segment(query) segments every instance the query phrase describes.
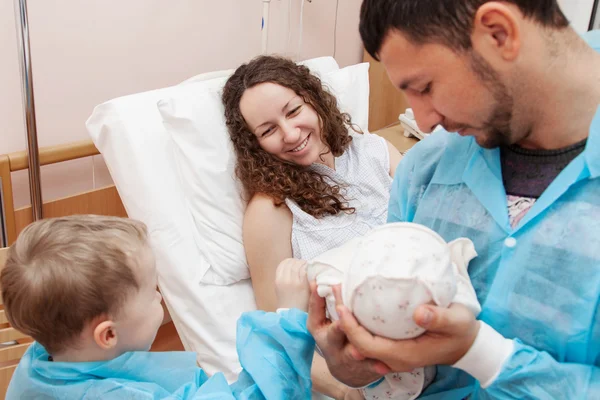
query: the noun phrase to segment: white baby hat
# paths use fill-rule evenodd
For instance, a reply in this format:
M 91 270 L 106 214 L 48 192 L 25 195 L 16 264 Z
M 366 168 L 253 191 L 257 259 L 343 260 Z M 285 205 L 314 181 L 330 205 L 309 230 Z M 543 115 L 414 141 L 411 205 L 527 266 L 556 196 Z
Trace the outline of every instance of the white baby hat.
M 374 334 L 394 339 L 404 339 L 416 337 L 425 331 L 413 321 L 413 312 L 419 305 L 431 303 L 445 308 L 454 302 L 463 303 L 477 316 L 481 310 L 467 272 L 467 264 L 477 255 L 470 239 L 460 238 L 447 244 L 437 233 L 422 225 L 411 223 L 392 223 L 374 229 L 362 237 L 354 239 L 313 259 L 307 264 L 308 281 L 316 280 L 319 295 L 326 298 L 328 313 L 333 320 L 337 319 L 332 286 L 342 283 L 342 300 L 361 324 Z

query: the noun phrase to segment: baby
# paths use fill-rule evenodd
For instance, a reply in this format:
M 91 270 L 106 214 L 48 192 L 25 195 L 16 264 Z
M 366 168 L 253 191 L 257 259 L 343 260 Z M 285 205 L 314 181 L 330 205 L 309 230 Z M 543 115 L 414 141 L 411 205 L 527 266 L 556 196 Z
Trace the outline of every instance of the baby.
M 295 309 L 306 303 L 305 280 L 290 275 L 279 281 L 287 294 L 278 299 L 281 310 L 277 313 L 254 312 L 243 314 L 238 322 L 237 350 L 243 369 L 236 383 L 229 385 L 222 373 L 209 377 L 196 364 L 195 354 L 188 352 L 148 352 L 164 317 L 160 294 L 157 290 L 157 278 L 153 253 L 149 246 L 145 224 L 130 219 L 96 216 L 72 216 L 38 221 L 28 226 L 10 249 L 8 259 L 0 278 L 2 297 L 9 321 L 17 329 L 31 336 L 35 340 L 24 355 L 13 376 L 7 394 L 6 399 L 43 398 L 82 399 L 156 399 L 160 398 L 187 399 L 239 398 L 250 399 L 309 398 L 311 391 L 310 372 L 314 343 L 306 328 L 306 313 Z
M 318 294 L 326 299 L 328 315 L 333 320 L 338 319 L 332 287 L 340 283 L 343 302 L 353 313 L 358 321 L 373 334 L 393 339 L 409 339 L 420 335 L 425 331 L 414 322 L 413 313 L 420 304 L 431 304 L 446 307 L 455 302 L 464 304 L 477 316 L 481 310 L 467 272 L 468 262 L 477 255 L 471 240 L 461 238 L 447 244 L 438 234 L 423 226 L 410 223 L 393 223 L 376 228 L 363 237 L 356 238 L 309 261 L 306 267 L 308 281 L 316 281 Z M 408 373 L 390 373 L 376 384 L 360 390 L 366 399 L 394 399 L 411 400 L 417 398 L 435 377 L 435 367 L 418 368 Z M 298 260 L 287 260 L 284 264 L 291 265 L 303 262 Z

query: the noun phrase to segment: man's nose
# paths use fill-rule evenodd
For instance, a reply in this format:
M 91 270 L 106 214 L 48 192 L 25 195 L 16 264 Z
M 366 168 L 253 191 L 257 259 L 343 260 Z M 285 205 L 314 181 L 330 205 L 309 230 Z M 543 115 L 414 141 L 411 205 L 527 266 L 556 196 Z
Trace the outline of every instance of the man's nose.
M 416 97 L 409 100 L 415 116 L 415 120 L 420 130 L 424 133 L 431 133 L 443 120 L 443 116 L 437 112 L 428 99 L 416 98 Z

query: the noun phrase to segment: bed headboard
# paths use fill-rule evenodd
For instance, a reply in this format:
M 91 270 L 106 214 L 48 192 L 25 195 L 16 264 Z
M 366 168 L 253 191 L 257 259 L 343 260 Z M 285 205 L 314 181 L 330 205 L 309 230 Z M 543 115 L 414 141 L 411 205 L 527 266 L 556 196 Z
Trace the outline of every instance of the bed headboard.
M 82 193 L 56 200 L 43 202 L 43 218 L 56 217 L 75 214 L 93 214 L 123 216 L 127 216 L 126 212 L 114 185 Z M 31 205 L 17 209 L 14 208 L 11 176 L 12 172 L 28 169 L 27 154 L 25 150 L 0 156 L 0 180 L 2 187 L 6 233 L 7 238 L 6 245 L 13 244 L 21 230 L 32 222 L 32 216 Z M 62 145 L 43 147 L 39 149 L 39 157 L 41 166 L 92 156 L 100 154 L 91 140 L 86 140 Z
M 370 89 L 369 108 L 369 131 L 374 132 L 398 121 L 398 116 L 405 111 L 408 106 L 405 96 L 390 82 L 386 72 L 381 63 L 375 60 L 364 50 L 363 61 L 370 63 L 369 74 Z

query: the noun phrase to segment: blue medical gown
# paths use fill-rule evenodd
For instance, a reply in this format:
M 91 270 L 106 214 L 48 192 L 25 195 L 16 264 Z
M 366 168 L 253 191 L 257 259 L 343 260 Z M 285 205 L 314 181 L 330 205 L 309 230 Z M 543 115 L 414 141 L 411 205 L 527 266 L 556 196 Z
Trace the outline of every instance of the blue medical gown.
M 48 354 L 40 344 L 34 343 L 28 350 L 17 368 L 10 384 L 6 399 L 144 399 L 250 399 L 309 399 L 311 391 L 310 370 L 315 343 L 306 328 L 306 313 L 291 309 L 277 314 L 258 311 L 243 314 L 237 324 L 237 349 L 243 369 L 236 382 L 229 386 L 223 374 L 219 373 L 209 377 L 196 364 L 196 355 L 190 352 L 130 352 L 110 361 L 77 363 L 53 362 L 48 361 Z
M 423 399 L 462 399 L 470 393 L 473 399 L 600 399 L 600 106 L 589 130 L 589 136 L 585 150 L 563 170 L 514 229 L 510 226 L 507 208 L 507 199 L 502 179 L 499 149 L 482 149 L 474 140 L 445 132 L 434 134 L 411 149 L 398 167 L 392 189 L 388 218 L 388 222 L 407 221 L 427 225 L 448 241 L 461 237 L 472 239 L 479 256 L 469 264 L 469 274 L 482 307 L 480 318 L 508 339 L 514 339 L 514 352 L 504 365 L 498 378 L 485 390 L 466 373 L 448 366 L 439 366 L 436 381 L 421 395 Z M 600 51 L 600 32 L 589 32 L 586 38 L 593 47 Z

